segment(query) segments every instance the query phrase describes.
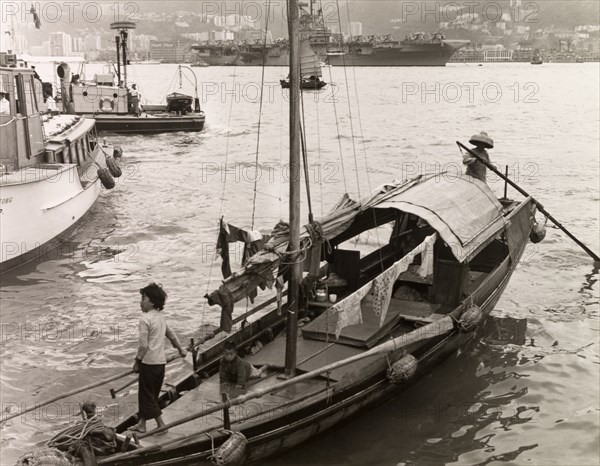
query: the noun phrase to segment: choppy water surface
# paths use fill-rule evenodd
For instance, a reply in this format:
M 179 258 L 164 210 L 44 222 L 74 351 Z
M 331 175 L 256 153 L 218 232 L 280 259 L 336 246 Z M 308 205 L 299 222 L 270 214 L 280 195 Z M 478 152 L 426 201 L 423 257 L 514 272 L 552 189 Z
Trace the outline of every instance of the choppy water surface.
M 219 215 L 242 227 L 252 224 L 254 181 L 258 174 L 255 227 L 268 229 L 280 218 L 286 218 L 287 101 L 276 84 L 288 72 L 275 68 L 266 69 L 258 172 L 254 170 L 259 110 L 260 68 L 210 68 L 196 68 L 208 121 L 203 133 L 144 136 L 105 135 L 124 149 L 125 174 L 112 192 L 104 192 L 71 242 L 44 260 L 3 278 L 1 293 L 1 370 L 2 410 L 15 402 L 29 405 L 129 368 L 136 346 L 139 288 L 151 280 L 162 283 L 169 294 L 167 317 L 181 338 L 188 339 L 201 324 L 218 323 L 218 312 L 204 306 L 202 295 L 220 280 L 219 261 L 212 262 Z M 317 94 L 306 94 L 304 109 L 316 216 L 333 205 L 346 190 L 356 197 L 391 179 L 412 176 L 424 170 L 460 170 L 461 156 L 454 143 L 484 129 L 496 140 L 490 157 L 503 167 L 592 249 L 599 252 L 598 234 L 599 112 L 598 64 L 545 64 L 536 68 L 526 64 L 450 65 L 445 68 L 325 69 L 325 80 L 339 83 Z M 559 342 L 553 347 L 542 337 L 539 347 L 473 342 L 400 397 L 277 459 L 270 464 L 597 464 L 599 456 L 599 326 L 598 273 L 590 259 L 558 230 L 550 228 L 545 242 L 530 246 L 498 306 L 499 313 L 518 318 L 536 319 L 540 335 L 552 334 Z M 94 397 L 103 406 L 111 404 L 107 386 L 1 427 L 1 464 L 12 464 L 25 449 L 53 435 L 67 420 L 68 403 Z M 129 76 L 141 85 L 142 96 L 157 104 L 164 95 L 177 68 L 173 65 L 137 66 Z M 132 407 L 133 395 L 120 399 L 120 414 Z M 503 183 L 493 177 L 489 184 L 501 196 Z M 48 80 L 50 69 L 42 70 L 42 76 Z M 101 69 L 89 66 L 88 75 Z

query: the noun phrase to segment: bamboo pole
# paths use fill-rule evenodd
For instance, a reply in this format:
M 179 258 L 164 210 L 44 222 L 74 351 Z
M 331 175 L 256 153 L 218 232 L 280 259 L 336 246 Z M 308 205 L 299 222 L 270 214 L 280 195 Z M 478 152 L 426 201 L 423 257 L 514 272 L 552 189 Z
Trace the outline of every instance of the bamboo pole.
M 134 373 L 133 370 L 130 370 L 125 372 L 118 374 L 105 380 L 99 381 L 77 389 L 71 391 L 40 403 L 38 405 L 37 403 L 30 407 L 22 411 L 8 416 L 1 421 L 4 422 L 39 408 L 60 400 L 105 384 L 121 378 L 125 377 Z
M 518 192 L 527 197 L 531 197 L 532 201 L 543 215 L 551 221 L 571 239 L 583 249 L 589 256 L 593 258 L 595 262 L 600 262 L 600 257 L 579 240 L 549 213 L 545 209 L 541 203 L 532 197 L 523 189 L 498 170 L 489 162 L 484 159 L 460 142 L 456 141 L 457 145 L 461 148 L 466 150 L 469 154 L 485 165 L 489 169 L 517 190 Z
M 71 391 L 40 403 L 36 403 L 32 406 L 20 412 L 8 416 L 0 422 L 4 422 L 52 403 L 100 386 L 111 382 L 130 375 L 134 374 L 133 369 L 127 371 L 108 378 Z M 167 364 L 179 358 L 179 354 L 171 356 L 167 360 Z
M 109 463 L 116 460 L 120 461 L 126 458 L 134 457 L 144 453 L 162 450 L 163 448 L 172 444 L 183 442 L 225 427 L 220 424 L 219 427 L 213 426 L 205 428 L 190 434 L 186 434 L 159 444 L 155 444 L 132 451 L 125 451 L 116 456 L 112 456 L 99 459 L 98 464 Z M 278 406 L 277 409 L 281 410 L 292 404 L 301 402 L 307 399 L 322 394 L 332 388 L 324 387 L 316 391 L 306 394 L 299 398 L 288 401 Z M 232 424 L 238 424 L 263 415 L 267 412 L 261 412 L 249 414 L 233 420 Z M 131 437 L 127 436 L 124 443 L 130 442 Z
M 115 389 L 109 389 L 112 398 L 115 399 L 117 393 L 132 385 L 137 382 L 138 382 L 139 378 L 139 376 L 127 382 L 121 386 Z M 167 364 L 181 357 L 179 354 L 167 358 Z M 191 346 L 188 346 L 187 350 L 190 351 L 193 345 L 189 345 Z M 133 371 L 131 371 L 131 374 L 133 374 Z
M 447 315 L 441 319 L 426 325 L 406 334 L 397 337 L 360 354 L 344 359 L 294 377 L 275 385 L 251 391 L 222 403 L 218 403 L 205 410 L 194 413 L 149 432 L 138 435 L 139 439 L 147 437 L 213 413 L 242 404 L 253 399 L 259 398 L 267 394 L 285 389 L 296 384 L 372 356 L 394 351 L 420 341 L 426 340 L 449 333 L 454 329 L 454 319 L 452 315 Z

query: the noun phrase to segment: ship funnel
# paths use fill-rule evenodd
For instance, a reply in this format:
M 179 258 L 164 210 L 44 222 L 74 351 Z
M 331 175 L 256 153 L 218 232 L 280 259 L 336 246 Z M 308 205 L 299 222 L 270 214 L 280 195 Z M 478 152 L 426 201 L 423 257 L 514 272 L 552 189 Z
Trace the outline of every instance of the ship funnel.
M 73 108 L 71 102 L 71 91 L 70 87 L 71 83 L 71 73 L 69 65 L 65 63 L 61 63 L 57 68 L 57 74 L 61 81 L 61 100 L 64 113 L 73 113 Z

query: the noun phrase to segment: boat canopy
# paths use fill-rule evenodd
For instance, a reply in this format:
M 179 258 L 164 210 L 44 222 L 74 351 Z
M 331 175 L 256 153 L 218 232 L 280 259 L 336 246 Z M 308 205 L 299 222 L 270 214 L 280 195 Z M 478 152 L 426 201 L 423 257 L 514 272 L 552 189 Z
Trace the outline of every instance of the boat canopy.
M 448 245 L 458 261 L 463 262 L 468 261 L 484 248 L 506 225 L 501 205 L 486 183 L 464 175 L 457 177 L 448 173 L 422 175 L 409 181 L 395 181 L 381 186 L 373 194 L 359 202 L 353 200 L 346 194 L 326 216 L 315 222 L 302 227 L 300 238 L 300 252 L 307 251 L 318 241 L 327 241 L 334 245 L 368 230 L 396 219 L 403 212 L 415 215 L 428 223 Z M 219 289 L 213 293 L 226 294 L 230 303 L 255 294 L 257 286 L 271 286 L 278 275 L 282 274 L 287 265 L 285 261 L 288 244 L 288 225 L 280 221 L 273 230 L 271 239 L 265 244 L 264 248 L 248 259 L 244 267 L 225 280 Z
M 404 212 L 413 214 L 428 222 L 440 235 L 452 251 L 457 260 L 461 262 L 470 260 L 506 225 L 501 205 L 486 183 L 471 177 L 462 176 L 454 179 L 447 177 L 435 177 L 416 185 L 398 195 L 383 201 L 377 205 L 378 209 L 392 208 Z

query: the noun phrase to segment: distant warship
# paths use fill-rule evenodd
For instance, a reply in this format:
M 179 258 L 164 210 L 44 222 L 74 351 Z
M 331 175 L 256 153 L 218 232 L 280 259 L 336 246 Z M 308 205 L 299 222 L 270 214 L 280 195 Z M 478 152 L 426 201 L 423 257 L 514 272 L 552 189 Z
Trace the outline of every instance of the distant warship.
M 306 10 L 306 4 L 301 4 L 300 29 L 301 39 L 305 39 L 309 42 L 317 60 L 336 66 L 444 66 L 455 51 L 469 42 L 447 40 L 440 32 L 430 35 L 423 33 L 414 34 L 401 41 L 396 41 L 390 36 L 353 37 L 350 41 L 337 43 L 331 41 L 332 33 L 325 24 L 321 10 L 314 14 L 312 1 Z M 251 41 L 209 41 L 191 46 L 195 60 L 213 66 L 276 66 L 285 67 L 289 62 L 289 45 L 287 40 L 281 39 L 268 43 L 259 39 Z
M 445 66 L 450 57 L 460 48 L 466 45 L 468 41 L 447 40 L 440 32 L 430 35 L 423 33 L 416 33 L 400 41 L 396 41 L 390 36 L 383 37 L 373 36 L 366 38 L 360 37 L 346 43 L 340 44 L 337 50 L 330 49 L 326 56 L 326 63 L 336 66 Z

